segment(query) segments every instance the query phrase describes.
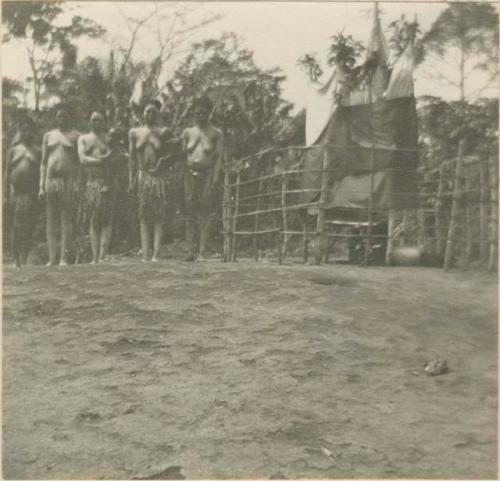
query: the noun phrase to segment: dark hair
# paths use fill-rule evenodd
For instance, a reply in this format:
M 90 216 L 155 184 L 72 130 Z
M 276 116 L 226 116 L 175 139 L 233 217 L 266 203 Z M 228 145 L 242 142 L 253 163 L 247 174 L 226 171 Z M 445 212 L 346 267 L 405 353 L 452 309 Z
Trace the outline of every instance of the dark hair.
M 146 109 L 147 106 L 151 105 L 154 106 L 159 112 L 161 109 L 162 105 L 160 101 L 156 99 L 150 99 L 145 102 L 143 106 L 143 110 Z
M 72 114 L 74 113 L 74 109 L 68 104 L 64 103 L 60 103 L 55 106 L 54 110 L 56 114 L 62 111 L 63 111 L 71 115 Z
M 18 127 L 19 129 L 26 126 L 34 129 L 35 127 L 36 129 L 36 123 L 33 118 L 29 115 L 24 115 L 18 122 Z
M 105 123 L 107 119 L 105 113 L 98 110 L 95 110 L 91 112 L 89 120 L 90 119 L 91 119 L 94 114 L 96 114 L 100 116 L 102 118 Z

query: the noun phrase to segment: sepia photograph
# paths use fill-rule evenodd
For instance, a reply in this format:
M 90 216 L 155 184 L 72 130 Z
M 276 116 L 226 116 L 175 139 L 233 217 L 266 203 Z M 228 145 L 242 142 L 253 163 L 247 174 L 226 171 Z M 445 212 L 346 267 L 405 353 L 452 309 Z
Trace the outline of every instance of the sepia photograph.
M 498 226 L 499 6 L 495 2 L 377 1 L 47 1 L 1 0 L 2 149 L 2 480 L 362 479 L 498 479 Z

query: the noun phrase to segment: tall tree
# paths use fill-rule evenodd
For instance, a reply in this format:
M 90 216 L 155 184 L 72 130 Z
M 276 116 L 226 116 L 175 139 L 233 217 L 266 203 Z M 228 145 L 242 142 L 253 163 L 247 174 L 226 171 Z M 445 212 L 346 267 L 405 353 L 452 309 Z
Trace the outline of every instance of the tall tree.
M 51 81 L 59 74 L 61 70 L 73 68 L 76 64 L 77 49 L 74 43 L 76 39 L 83 37 L 97 38 L 102 36 L 105 32 L 103 28 L 92 20 L 78 16 L 72 16 L 70 22 L 64 25 L 60 24 L 61 16 L 64 12 L 63 2 L 55 1 L 3 1 L 2 6 L 2 22 L 5 28 L 3 42 L 7 42 L 13 39 L 23 40 L 27 52 L 32 76 L 30 80 L 32 81 L 35 104 L 35 110 L 39 110 L 43 91 L 46 81 Z
M 263 70 L 255 65 L 252 52 L 241 46 L 238 37 L 233 33 L 225 33 L 220 38 L 208 40 L 194 44 L 190 52 L 173 75 L 172 84 L 176 91 L 166 99 L 172 112 L 172 120 L 182 128 L 188 119 L 186 115 L 193 98 L 202 94 L 210 96 L 215 103 L 213 121 L 224 130 L 227 137 L 234 138 L 234 153 L 236 157 L 247 155 L 274 144 L 274 138 L 288 118 L 292 105 L 282 98 L 282 84 L 285 78 L 278 69 Z
M 440 63 L 441 68 L 436 70 L 435 75 L 458 88 L 460 100 L 464 100 L 473 93 L 467 91 L 467 81 L 473 72 L 479 70 L 485 71 L 488 76 L 486 85 L 482 86 L 481 91 L 498 79 L 498 15 L 493 5 L 488 3 L 450 3 L 446 9 L 437 18 L 423 38 L 423 43 L 428 54 L 435 56 Z
M 140 9 L 133 5 L 119 4 L 122 2 L 115 2 L 117 20 L 120 24 L 120 32 L 112 36 L 111 43 L 114 52 L 113 57 L 115 77 L 124 83 L 124 75 L 133 84 L 144 83 L 139 90 L 146 90 L 150 97 L 157 95 L 161 89 L 165 88 L 165 83 L 168 79 L 169 62 L 175 57 L 189 50 L 186 44 L 198 31 L 219 19 L 221 16 L 203 12 L 203 8 L 197 5 L 179 2 L 153 2 L 141 4 Z M 136 69 L 139 56 L 148 63 L 141 65 L 140 69 Z

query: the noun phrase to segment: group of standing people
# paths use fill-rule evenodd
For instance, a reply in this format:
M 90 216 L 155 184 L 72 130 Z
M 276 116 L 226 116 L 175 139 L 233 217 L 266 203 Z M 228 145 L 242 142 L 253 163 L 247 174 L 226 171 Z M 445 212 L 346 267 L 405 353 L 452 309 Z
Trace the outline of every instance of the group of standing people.
M 117 144 L 106 128 L 104 116 L 98 112 L 91 113 L 90 122 L 90 133 L 80 135 L 72 126 L 73 114 L 67 106 L 61 105 L 56 111 L 56 128 L 43 135 L 41 152 L 36 142 L 35 123 L 28 116 L 20 122 L 16 140 L 8 153 L 4 181 L 4 199 L 13 205 L 12 248 L 16 265 L 26 264 L 35 222 L 37 196 L 46 206 L 46 232 L 50 266 L 68 264 L 74 224 L 81 206 L 88 222 L 93 264 L 108 257 L 118 185 L 117 176 L 120 153 Z M 171 198 L 172 181 L 171 168 L 182 152 L 182 168 L 184 180 L 186 235 L 188 247 L 187 261 L 194 261 L 198 254 L 205 257 L 215 191 L 220 183 L 224 149 L 222 132 L 211 124 L 210 119 L 213 106 L 208 98 L 202 97 L 195 100 L 193 107 L 193 126 L 184 130 L 180 138 L 175 138 L 168 127 L 159 125 L 161 104 L 155 100 L 146 103 L 143 114 L 143 125 L 129 130 L 128 192 L 136 198 L 138 212 L 142 255 L 143 260 L 158 261 L 163 236 L 165 213 Z M 60 256 L 57 251 L 59 227 L 60 231 Z M 86 180 L 82 198 L 82 174 Z

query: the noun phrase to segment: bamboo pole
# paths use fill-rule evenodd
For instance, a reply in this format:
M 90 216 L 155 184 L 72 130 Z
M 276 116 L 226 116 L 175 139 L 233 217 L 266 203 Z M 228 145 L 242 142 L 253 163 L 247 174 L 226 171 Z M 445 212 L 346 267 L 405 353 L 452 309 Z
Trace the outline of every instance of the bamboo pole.
M 481 263 L 486 262 L 488 253 L 488 249 L 485 242 L 488 236 L 488 218 L 487 220 L 488 210 L 487 201 L 489 197 L 487 179 L 487 171 L 488 167 L 485 162 L 479 162 L 480 176 L 480 193 L 479 216 L 479 239 L 480 237 L 479 254 Z
M 327 189 L 328 181 L 328 177 L 325 170 L 329 168 L 329 155 L 328 150 L 326 147 L 323 151 L 322 167 L 321 174 L 321 187 L 320 200 L 318 205 L 317 222 L 315 244 L 315 262 L 318 266 L 322 261 L 324 248 L 324 239 L 323 235 L 324 231 L 325 211 L 324 205 L 326 202 Z
M 420 210 L 417 213 L 417 246 L 422 250 L 425 244 L 425 213 Z
M 231 187 L 229 186 L 230 182 L 229 175 L 230 177 L 230 167 L 226 161 L 224 169 L 224 193 L 223 220 L 222 218 L 224 229 L 224 241 L 223 252 L 224 262 L 229 262 L 231 259 L 231 228 L 229 220 L 231 213 Z
M 364 265 L 368 266 L 371 253 L 372 230 L 373 218 L 373 202 L 374 180 L 374 150 L 372 146 L 370 153 L 370 189 L 368 203 L 368 226 L 367 230 L 365 250 L 364 255 Z
M 284 172 L 282 176 L 281 193 L 282 218 L 283 224 L 283 230 L 286 231 L 288 230 L 288 219 L 286 205 L 287 180 L 287 174 Z M 288 236 L 284 233 L 282 248 L 282 257 L 285 258 L 288 245 Z
M 465 220 L 466 240 L 464 254 L 464 262 L 465 266 L 469 266 L 471 261 L 473 246 L 473 223 L 472 200 L 472 193 L 471 189 L 472 185 L 470 168 L 465 167 L 464 169 L 465 189 L 465 194 L 464 198 L 465 202 Z
M 304 263 L 307 263 L 308 259 L 308 246 L 307 225 L 307 209 L 304 209 L 303 213 L 302 224 L 302 243 L 303 257 Z
M 234 232 L 236 231 L 236 225 L 238 216 L 239 206 L 239 202 L 240 190 L 239 186 L 241 174 L 239 171 L 237 174 L 235 193 L 235 201 L 232 219 L 232 226 L 231 231 Z M 236 263 L 237 257 L 237 240 L 232 236 L 231 260 Z
M 489 166 L 490 196 L 491 205 L 490 222 L 490 242 L 488 266 L 488 269 L 491 273 L 497 269 L 498 255 L 498 166 L 496 157 L 495 156 L 490 159 Z
M 395 213 L 394 209 L 390 209 L 388 213 L 387 238 L 386 253 L 385 260 L 385 264 L 388 266 L 392 265 L 393 261 L 394 245 L 394 239 L 395 217 Z M 406 210 L 403 215 L 403 220 L 406 215 Z
M 253 249 L 254 261 L 258 261 L 258 239 L 256 232 L 258 231 L 258 219 L 260 207 L 260 203 L 261 197 L 259 196 L 256 201 L 256 211 L 254 223 L 253 247 Z M 259 194 L 261 194 L 262 190 L 262 177 L 260 177 L 258 189 Z
M 441 221 L 442 213 L 443 197 L 445 173 L 445 164 L 442 163 L 439 168 L 439 181 L 434 205 L 435 219 L 434 217 L 435 237 L 435 253 L 437 258 L 440 258 L 442 256 L 444 248 L 443 227 Z
M 454 182 L 453 199 L 451 215 L 447 238 L 444 265 L 444 270 L 448 272 L 451 267 L 454 253 L 454 249 L 458 232 L 459 222 L 459 212 L 461 196 L 461 186 L 464 148 L 464 139 L 459 142 L 457 159 L 456 164 Z

